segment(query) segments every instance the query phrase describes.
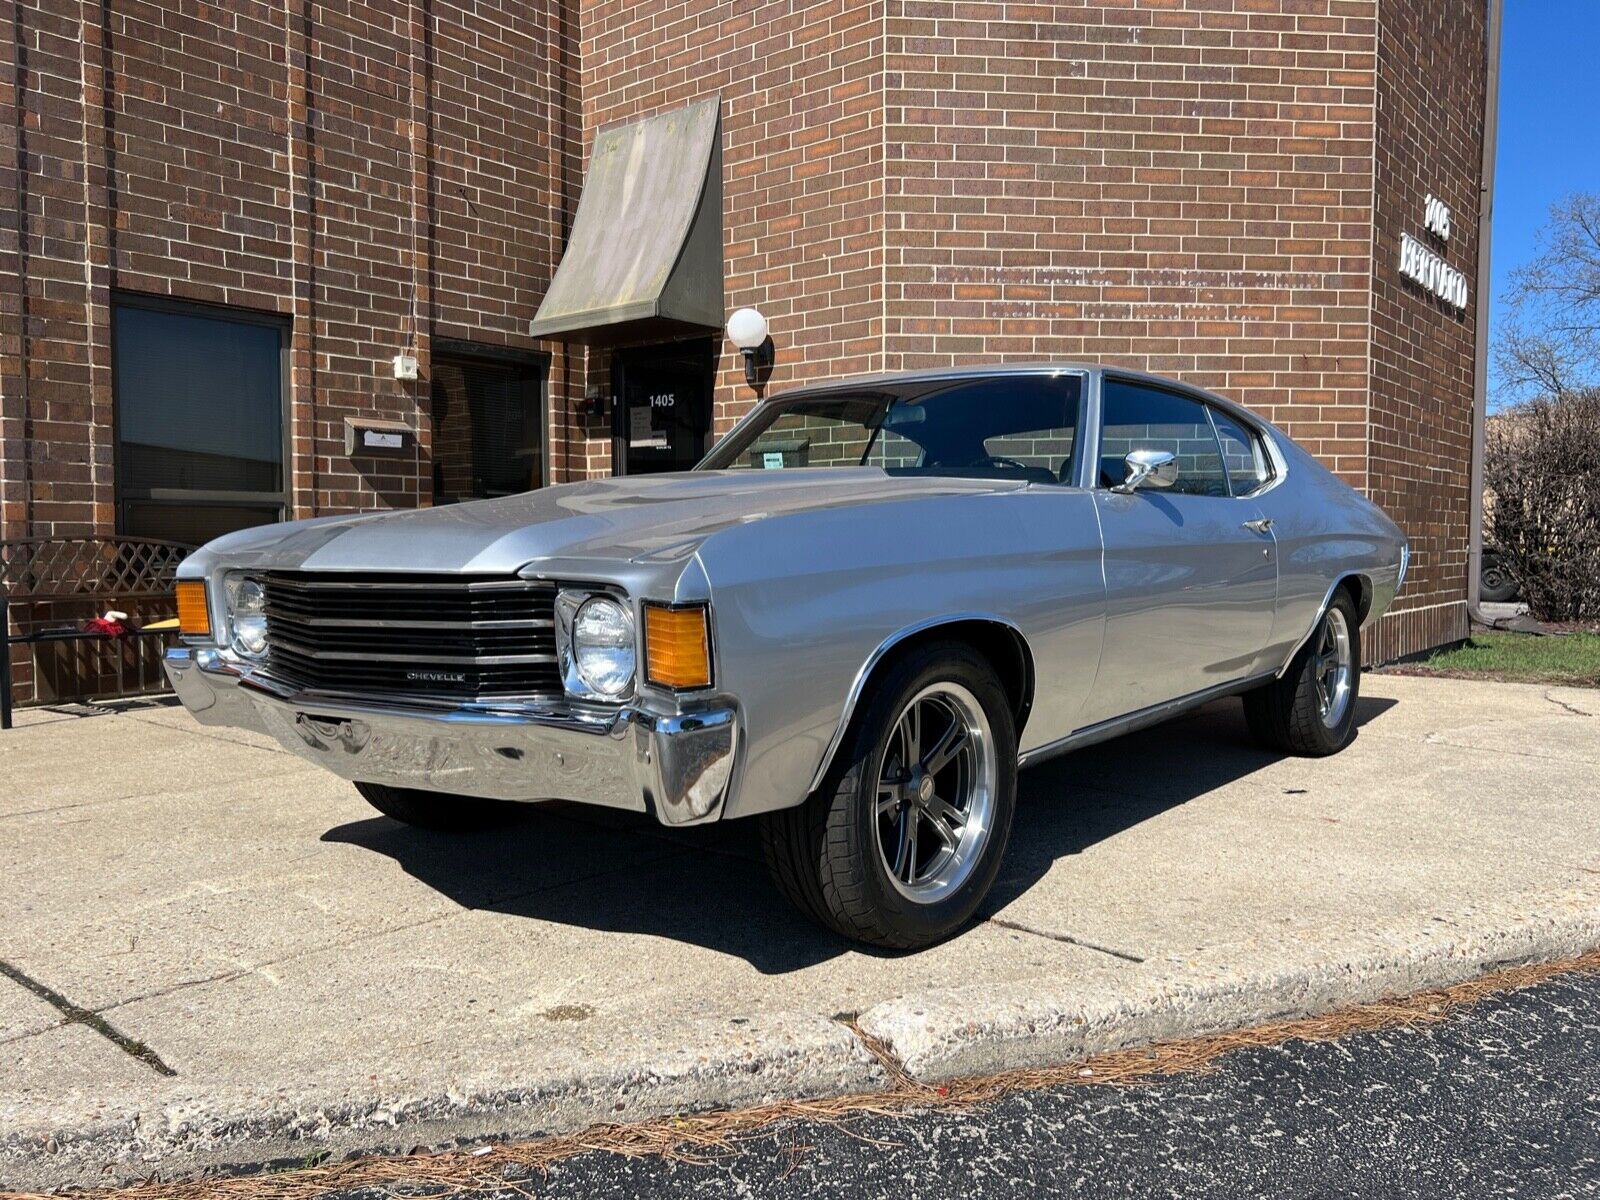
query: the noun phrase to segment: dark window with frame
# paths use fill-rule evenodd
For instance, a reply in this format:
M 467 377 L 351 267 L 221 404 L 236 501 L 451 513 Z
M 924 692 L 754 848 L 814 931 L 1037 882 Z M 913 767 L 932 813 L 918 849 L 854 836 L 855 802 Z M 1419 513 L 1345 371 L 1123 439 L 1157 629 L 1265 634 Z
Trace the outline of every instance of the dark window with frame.
M 1125 455 L 1137 449 L 1169 450 L 1178 461 L 1178 479 L 1170 490 L 1177 493 L 1226 497 L 1230 494 L 1222 450 L 1210 418 L 1208 406 L 1195 399 L 1164 390 L 1108 377 L 1103 384 L 1103 409 L 1100 457 L 1100 484 L 1108 488 L 1125 479 Z
M 281 520 L 284 515 L 284 365 L 287 323 L 276 317 L 133 297 L 117 297 L 113 303 L 113 380 L 116 415 L 118 523 L 120 533 L 198 544 L 239 529 Z
M 436 352 L 433 358 L 431 395 L 433 496 L 435 505 L 518 494 L 540 487 L 544 481 L 544 373 L 541 359 Z

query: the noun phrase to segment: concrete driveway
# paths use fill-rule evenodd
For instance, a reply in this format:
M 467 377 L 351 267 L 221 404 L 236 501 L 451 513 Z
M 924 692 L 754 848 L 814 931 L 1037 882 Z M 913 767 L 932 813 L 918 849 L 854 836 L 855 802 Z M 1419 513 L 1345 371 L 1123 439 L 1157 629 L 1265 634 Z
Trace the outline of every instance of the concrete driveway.
M 92 715 L 28 711 L 0 748 L 0 1186 L 103 1182 L 205 1166 L 543 1132 L 670 1111 L 880 1087 L 886 1077 L 855 1029 L 879 1036 L 913 1073 L 926 1078 L 1067 1059 L 1076 1054 L 1327 1007 L 1471 976 L 1490 963 L 1576 952 L 1600 941 L 1600 691 L 1368 675 L 1355 745 L 1331 760 L 1280 759 L 1252 747 L 1235 701 L 1025 772 L 1009 861 L 983 920 L 946 945 L 917 955 L 867 954 L 805 924 L 770 890 L 747 824 L 672 832 L 596 809 L 539 808 L 513 830 L 461 838 L 410 830 L 373 813 L 349 787 L 251 734 L 203 729 L 176 707 L 140 704 Z

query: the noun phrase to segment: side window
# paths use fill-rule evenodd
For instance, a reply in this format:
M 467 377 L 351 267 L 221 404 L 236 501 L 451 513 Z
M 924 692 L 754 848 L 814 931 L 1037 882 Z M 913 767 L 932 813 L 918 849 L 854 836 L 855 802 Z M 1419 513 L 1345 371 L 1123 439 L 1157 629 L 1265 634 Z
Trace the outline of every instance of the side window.
M 1273 469 L 1260 435 L 1246 428 L 1218 409 L 1212 407 L 1211 411 L 1221 445 L 1225 465 L 1235 496 L 1243 496 L 1255 490 L 1272 478 Z
M 1230 495 L 1223 458 L 1205 406 L 1196 400 L 1158 389 L 1108 378 L 1103 387 L 1104 400 L 1100 454 L 1100 484 L 1107 487 L 1121 483 L 1125 477 L 1124 457 L 1136 448 L 1172 451 L 1178 462 L 1178 477 L 1171 492 L 1215 496 Z

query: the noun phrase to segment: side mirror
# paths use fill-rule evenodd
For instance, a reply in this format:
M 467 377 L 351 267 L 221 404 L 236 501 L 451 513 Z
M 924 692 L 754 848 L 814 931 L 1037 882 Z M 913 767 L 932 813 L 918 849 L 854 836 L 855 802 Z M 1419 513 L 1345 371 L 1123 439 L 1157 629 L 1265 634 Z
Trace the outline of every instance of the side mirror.
M 1165 488 L 1171 487 L 1178 479 L 1178 466 L 1175 454 L 1171 451 L 1150 449 L 1139 449 L 1130 452 L 1124 457 L 1126 477 L 1122 483 L 1111 488 L 1114 493 L 1129 494 L 1142 487 Z

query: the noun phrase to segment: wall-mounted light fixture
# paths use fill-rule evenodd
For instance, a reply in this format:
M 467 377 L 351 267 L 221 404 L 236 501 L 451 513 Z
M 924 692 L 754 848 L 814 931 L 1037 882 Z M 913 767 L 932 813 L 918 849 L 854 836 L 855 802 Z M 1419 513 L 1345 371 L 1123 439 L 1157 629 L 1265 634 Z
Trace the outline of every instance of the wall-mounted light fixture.
M 760 385 L 760 371 L 772 367 L 775 357 L 774 345 L 770 336 L 768 321 L 757 309 L 746 307 L 733 312 L 726 325 L 727 336 L 740 351 L 744 360 L 746 382 L 751 388 Z
M 578 400 L 576 408 L 579 416 L 590 419 L 597 419 L 604 418 L 608 413 L 607 399 L 598 384 L 592 384 L 587 387 L 583 396 Z

